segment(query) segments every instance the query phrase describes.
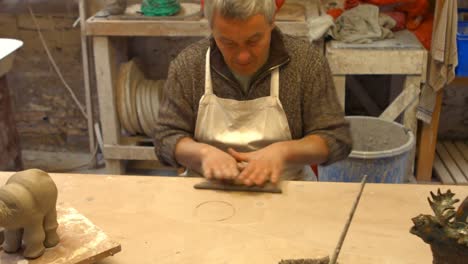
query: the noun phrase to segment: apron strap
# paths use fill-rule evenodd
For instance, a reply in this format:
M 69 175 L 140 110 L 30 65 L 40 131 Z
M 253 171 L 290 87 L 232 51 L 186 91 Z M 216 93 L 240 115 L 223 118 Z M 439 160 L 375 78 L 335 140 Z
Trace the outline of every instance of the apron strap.
M 275 69 L 272 73 L 271 75 L 270 90 L 270 96 L 274 97 L 279 98 L 279 69 Z
M 205 94 L 213 94 L 212 83 L 211 77 L 210 60 L 210 49 L 209 47 L 206 54 L 205 71 Z

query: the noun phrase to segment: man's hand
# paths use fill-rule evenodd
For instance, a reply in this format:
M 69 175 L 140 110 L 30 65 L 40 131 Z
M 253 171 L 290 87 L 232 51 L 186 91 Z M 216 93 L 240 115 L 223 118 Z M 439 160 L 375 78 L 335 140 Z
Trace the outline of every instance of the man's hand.
M 254 185 L 262 185 L 268 181 L 273 183 L 277 183 L 283 170 L 285 162 L 284 154 L 285 151 L 280 143 L 275 143 L 257 151 L 242 153 L 236 151 L 230 148 L 228 151 L 239 163 L 244 164 L 244 168 L 240 166 L 241 172 L 235 181 L 249 186 Z
M 216 148 L 211 146 L 201 149 L 201 169 L 203 174 L 205 178 L 210 179 L 229 180 L 233 180 L 238 176 L 240 172 L 238 168 L 236 159 L 232 156 L 227 153 Z

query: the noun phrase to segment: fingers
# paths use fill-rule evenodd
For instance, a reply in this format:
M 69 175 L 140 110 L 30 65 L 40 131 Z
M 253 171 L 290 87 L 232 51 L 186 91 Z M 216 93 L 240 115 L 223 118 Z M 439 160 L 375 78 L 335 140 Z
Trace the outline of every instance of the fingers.
M 237 168 L 240 172 L 242 171 L 247 167 L 248 163 L 246 162 L 238 162 L 237 164 Z
M 231 148 L 228 148 L 228 153 L 235 158 L 238 162 L 243 162 L 241 161 L 248 162 L 250 160 L 249 155 L 246 153 L 242 153 L 238 152 Z
M 211 169 L 212 168 L 206 167 L 208 168 L 203 167 L 205 168 L 202 168 L 203 176 L 208 179 L 212 179 L 213 177 L 213 173 Z
M 275 168 L 272 172 L 270 177 L 270 181 L 274 184 L 278 183 L 280 177 L 281 171 L 281 169 Z
M 250 175 L 254 172 L 255 168 L 254 166 L 251 166 L 251 164 L 248 164 L 242 171 L 239 175 L 236 180 L 243 183 L 244 184 L 249 186 L 253 183 L 252 182 L 250 179 Z
M 236 178 L 239 174 L 239 171 L 235 162 L 234 162 L 226 164 L 207 166 L 203 169 L 204 177 L 208 179 L 215 179 L 222 180 L 227 179 L 231 180 Z
M 252 163 L 243 170 L 242 171 L 237 179 L 239 181 L 243 183 L 248 186 L 256 185 L 260 186 L 262 185 L 269 180 L 272 173 L 271 169 L 267 167 L 261 166 L 256 166 Z

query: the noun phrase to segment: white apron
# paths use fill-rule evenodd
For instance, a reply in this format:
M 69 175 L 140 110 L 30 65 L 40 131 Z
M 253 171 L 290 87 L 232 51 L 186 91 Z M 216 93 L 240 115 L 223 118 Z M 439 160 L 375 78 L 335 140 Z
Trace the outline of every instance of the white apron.
M 275 69 L 272 73 L 270 87 L 270 96 L 245 101 L 241 101 L 219 98 L 213 92 L 210 67 L 210 49 L 206 52 L 205 75 L 205 92 L 200 100 L 194 136 L 196 141 L 214 146 L 224 151 L 230 147 L 239 152 L 248 152 L 258 150 L 278 141 L 287 141 L 292 139 L 291 134 L 286 116 L 279 98 L 279 69 Z M 316 180 L 309 166 L 303 166 L 291 165 L 286 166 L 282 174 L 281 179 L 286 180 Z

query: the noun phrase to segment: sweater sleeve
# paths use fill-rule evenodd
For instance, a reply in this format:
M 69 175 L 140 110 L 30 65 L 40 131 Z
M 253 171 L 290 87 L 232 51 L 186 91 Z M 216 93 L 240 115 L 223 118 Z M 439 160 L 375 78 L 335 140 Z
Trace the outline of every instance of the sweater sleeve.
M 190 82 L 187 78 L 179 78 L 180 73 L 184 71 L 184 65 L 181 61 L 176 59 L 171 64 L 169 68 L 168 77 L 164 88 L 163 97 L 159 111 L 158 119 L 154 133 L 154 137 L 155 151 L 158 158 L 163 164 L 167 164 L 175 167 L 179 166 L 175 158 L 175 147 L 179 140 L 185 137 L 189 137 L 193 138 L 196 116 L 193 105 L 192 88 Z M 182 79 L 185 80 L 183 84 Z
M 309 50 L 309 64 L 304 69 L 303 76 L 304 81 L 302 105 L 303 103 L 303 111 L 302 116 L 304 125 L 303 130 L 303 135 L 317 135 L 325 140 L 329 148 L 329 156 L 327 160 L 323 165 L 327 165 L 346 158 L 352 150 L 352 141 L 350 132 L 349 123 L 345 120 L 343 111 L 339 102 L 328 63 L 324 55 L 311 47 Z

